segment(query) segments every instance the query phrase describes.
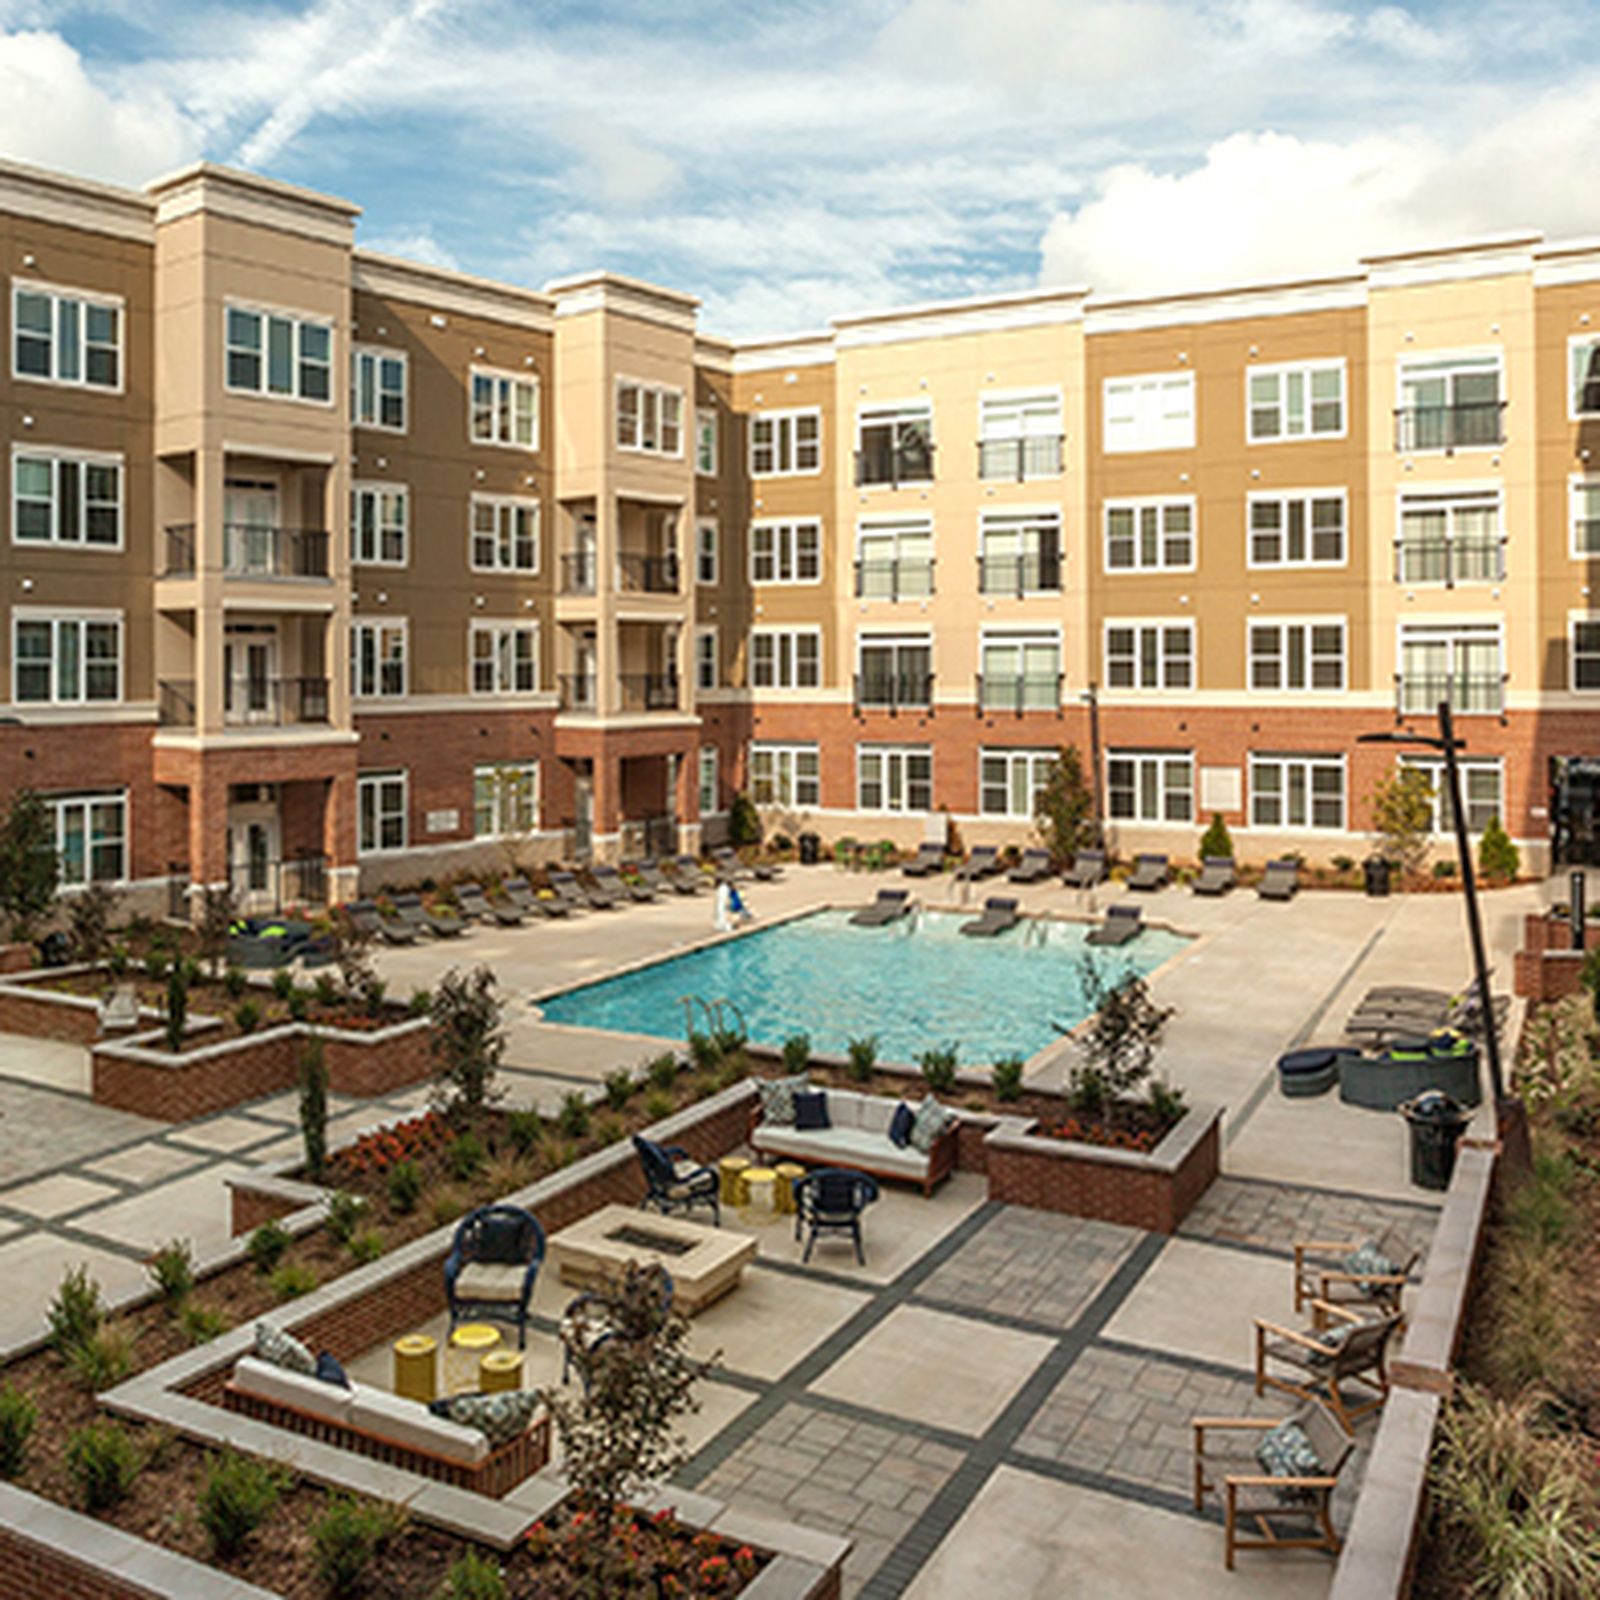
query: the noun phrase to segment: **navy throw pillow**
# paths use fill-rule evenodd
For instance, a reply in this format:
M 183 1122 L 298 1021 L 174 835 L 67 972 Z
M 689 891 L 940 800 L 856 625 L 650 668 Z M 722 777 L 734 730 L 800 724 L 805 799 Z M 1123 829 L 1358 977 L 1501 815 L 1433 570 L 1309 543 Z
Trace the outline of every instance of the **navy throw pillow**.
M 915 1118 L 911 1108 L 903 1101 L 897 1105 L 888 1130 L 891 1142 L 898 1148 L 904 1148 L 908 1145 Z
M 825 1091 L 800 1091 L 794 1095 L 795 1125 L 798 1130 L 825 1130 L 831 1127 Z
M 315 1376 L 318 1380 L 349 1389 L 351 1385 L 349 1378 L 339 1361 L 327 1351 L 318 1354 Z

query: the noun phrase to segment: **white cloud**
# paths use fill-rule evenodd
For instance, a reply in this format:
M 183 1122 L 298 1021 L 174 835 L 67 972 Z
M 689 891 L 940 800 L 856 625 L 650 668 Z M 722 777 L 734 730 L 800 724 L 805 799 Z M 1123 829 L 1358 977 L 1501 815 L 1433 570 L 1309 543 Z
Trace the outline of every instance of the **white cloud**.
M 429 227 L 417 230 L 381 234 L 369 238 L 364 236 L 358 241 L 361 248 L 419 263 L 454 270 L 460 270 L 460 262 L 452 252 L 439 243 Z

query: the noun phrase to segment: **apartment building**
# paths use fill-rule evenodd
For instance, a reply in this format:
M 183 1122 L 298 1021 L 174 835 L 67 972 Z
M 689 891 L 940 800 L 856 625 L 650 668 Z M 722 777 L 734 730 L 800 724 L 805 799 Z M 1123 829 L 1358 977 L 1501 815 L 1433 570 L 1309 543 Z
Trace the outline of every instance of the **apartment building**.
M 1471 827 L 1499 814 L 1536 864 L 1600 851 L 1600 349 L 1600 243 L 1553 245 L 1526 234 L 1371 259 L 1346 276 L 1135 301 L 1060 288 L 839 318 L 816 335 L 732 344 L 701 332 L 692 296 L 601 272 L 521 289 L 357 249 L 354 205 L 254 176 L 200 164 L 137 192 L 0 165 L 0 251 L 5 267 L 0 473 L 11 528 L 0 546 L 0 795 L 26 785 L 50 803 L 67 883 L 108 879 L 177 910 L 193 885 L 229 882 L 250 902 L 312 901 L 534 854 L 572 859 L 690 848 L 719 836 L 733 792 L 748 790 L 776 830 L 915 841 L 952 818 L 968 839 L 1024 840 L 1048 763 L 1069 742 L 1090 760 L 1113 843 L 1189 854 L 1211 813 L 1225 817 L 1244 856 L 1361 854 L 1374 780 L 1400 755 L 1361 734 L 1428 725 L 1441 696 L 1459 713 Z

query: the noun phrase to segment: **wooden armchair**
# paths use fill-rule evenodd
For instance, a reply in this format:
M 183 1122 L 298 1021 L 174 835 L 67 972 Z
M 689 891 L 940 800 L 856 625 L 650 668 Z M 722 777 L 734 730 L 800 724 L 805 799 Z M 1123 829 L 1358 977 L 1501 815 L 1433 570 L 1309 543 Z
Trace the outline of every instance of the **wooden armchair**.
M 1194 1507 L 1201 1511 L 1206 1493 L 1220 1488 L 1224 1515 L 1226 1569 L 1234 1571 L 1236 1551 L 1243 1549 L 1321 1549 L 1336 1555 L 1342 1545 L 1331 1518 L 1331 1502 L 1341 1469 L 1355 1446 L 1323 1404 L 1311 1399 L 1286 1419 L 1194 1418 Z M 1318 1471 L 1304 1476 L 1279 1476 L 1266 1473 L 1252 1452 L 1262 1436 L 1285 1419 L 1297 1422 L 1318 1458 Z M 1207 1476 L 1208 1465 L 1221 1473 L 1218 1482 Z
M 1344 1263 L 1366 1240 L 1300 1240 L 1294 1243 L 1294 1309 L 1298 1314 L 1308 1302 L 1360 1307 L 1385 1313 L 1400 1313 L 1402 1293 L 1420 1259 L 1422 1251 L 1410 1246 L 1391 1228 L 1372 1241 L 1378 1251 L 1394 1268 L 1393 1273 L 1375 1276 L 1352 1273 Z
M 1255 1386 L 1258 1397 L 1270 1386 L 1306 1400 L 1325 1400 L 1347 1434 L 1352 1432 L 1356 1422 L 1380 1408 L 1390 1389 L 1384 1367 L 1387 1347 L 1402 1320 L 1397 1311 L 1372 1320 L 1325 1302 L 1312 1301 L 1315 1320 L 1311 1330 L 1294 1330 L 1259 1318 L 1255 1323 Z M 1344 1394 L 1344 1384 L 1361 1385 L 1371 1397 L 1353 1402 Z M 1341 1323 L 1349 1331 L 1338 1337 L 1327 1322 Z M 1269 1364 L 1291 1369 L 1293 1376 L 1269 1369 Z

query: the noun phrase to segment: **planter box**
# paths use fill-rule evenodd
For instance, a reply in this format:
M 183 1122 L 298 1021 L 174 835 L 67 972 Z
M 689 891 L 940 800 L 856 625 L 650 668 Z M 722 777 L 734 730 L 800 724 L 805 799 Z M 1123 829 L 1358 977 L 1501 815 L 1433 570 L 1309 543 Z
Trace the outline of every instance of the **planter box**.
M 1151 1153 L 1140 1153 L 1060 1140 L 1033 1131 L 1037 1123 L 1018 1127 L 1009 1119 L 993 1129 L 983 1140 L 990 1200 L 1112 1222 L 1154 1232 L 1173 1233 L 1216 1176 L 1220 1161 L 1220 1131 L 1223 1109 L 1220 1105 L 1194 1105 Z
M 29 970 L 34 964 L 34 947 L 27 943 L 14 943 L 12 944 L 0 944 L 0 974 L 14 974 Z

